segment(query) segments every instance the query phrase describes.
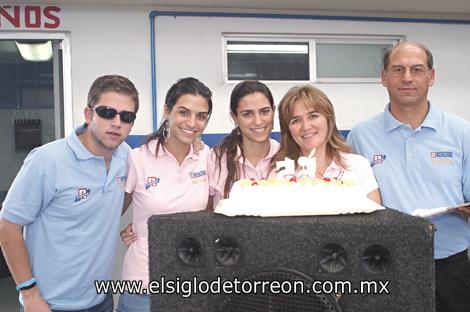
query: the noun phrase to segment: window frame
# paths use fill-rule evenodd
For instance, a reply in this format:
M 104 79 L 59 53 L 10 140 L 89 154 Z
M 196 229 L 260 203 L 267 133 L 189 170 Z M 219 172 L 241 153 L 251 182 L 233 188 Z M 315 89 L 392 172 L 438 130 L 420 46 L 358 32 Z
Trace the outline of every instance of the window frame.
M 250 42 L 284 42 L 307 43 L 309 51 L 309 80 L 262 80 L 271 83 L 288 83 L 293 84 L 308 83 L 381 83 L 381 78 L 321 78 L 317 77 L 316 60 L 317 60 L 316 49 L 316 44 L 321 43 L 346 44 L 389 44 L 394 45 L 404 41 L 407 38 L 403 35 L 361 35 L 339 34 L 283 34 L 261 33 L 222 33 L 222 79 L 225 84 L 236 84 L 243 80 L 228 80 L 228 51 L 227 46 L 229 41 Z

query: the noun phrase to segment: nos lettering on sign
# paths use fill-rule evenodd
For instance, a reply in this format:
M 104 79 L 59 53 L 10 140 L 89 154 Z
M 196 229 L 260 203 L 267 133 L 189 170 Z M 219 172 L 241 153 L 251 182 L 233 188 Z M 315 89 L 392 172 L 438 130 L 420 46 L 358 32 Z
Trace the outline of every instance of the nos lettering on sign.
M 42 28 L 51 29 L 55 29 L 60 26 L 61 20 L 59 14 L 62 10 L 57 6 L 47 6 L 43 7 L 35 5 L 28 5 L 24 6 L 16 5 L 0 5 L 0 29 L 5 28 L 20 28 L 37 29 Z

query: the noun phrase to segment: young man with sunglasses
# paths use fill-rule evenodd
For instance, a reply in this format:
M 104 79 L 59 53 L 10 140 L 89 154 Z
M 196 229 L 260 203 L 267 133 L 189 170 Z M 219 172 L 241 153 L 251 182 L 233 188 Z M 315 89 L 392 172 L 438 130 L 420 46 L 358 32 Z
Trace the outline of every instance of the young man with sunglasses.
M 139 105 L 138 92 L 130 80 L 120 76 L 111 75 L 99 77 L 92 85 L 88 95 L 88 102 L 84 112 L 86 122 L 66 138 L 55 141 L 33 150 L 28 156 L 9 191 L 0 214 L 0 243 L 20 295 L 21 309 L 25 311 L 76 311 L 111 312 L 113 308 L 112 295 L 96 294 L 94 280 L 111 280 L 124 194 L 127 155 L 130 148 L 124 141 L 130 133 Z
M 439 207 L 450 207 L 470 200 L 470 125 L 468 121 L 451 114 L 442 111 L 428 101 L 428 89 L 434 84 L 435 71 L 433 67 L 433 57 L 430 51 L 420 44 L 404 42 L 386 51 L 383 58 L 382 83 L 388 90 L 390 101 L 384 112 L 352 129 L 348 137 L 348 141 L 356 151 L 369 159 L 378 183 L 384 206 L 411 214 L 417 208 L 425 209 Z M 470 230 L 468 224 L 469 208 L 461 208 L 456 212 L 434 217 L 430 219 L 436 228 L 434 250 L 436 277 L 436 304 L 437 312 L 470 312 L 470 263 L 467 253 L 470 242 Z

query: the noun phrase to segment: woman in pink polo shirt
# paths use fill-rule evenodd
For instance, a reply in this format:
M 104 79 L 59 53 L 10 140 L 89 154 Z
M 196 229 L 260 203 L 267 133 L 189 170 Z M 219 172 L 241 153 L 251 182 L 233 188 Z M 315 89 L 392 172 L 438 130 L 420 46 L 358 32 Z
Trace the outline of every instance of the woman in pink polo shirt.
M 325 94 L 321 91 L 309 85 L 292 87 L 282 99 L 279 106 L 279 118 L 281 130 L 281 139 L 279 151 L 272 159 L 271 168 L 274 172 L 276 161 L 284 160 L 286 157 L 296 160 L 302 155 L 307 156 L 315 149 L 316 165 L 316 177 L 321 178 L 334 179 L 332 178 L 354 181 L 360 185 L 369 198 L 381 204 L 380 192 L 371 167 L 367 159 L 359 155 L 351 154 L 349 147 L 338 131 L 335 120 L 334 108 Z
M 208 191 L 207 164 L 210 151 L 208 147 L 204 146 L 203 150 L 193 150 L 193 143 L 202 133 L 206 126 L 212 110 L 211 91 L 205 85 L 195 78 L 184 78 L 175 83 L 166 94 L 164 110 L 164 119 L 158 130 L 147 138 L 141 147 L 131 150 L 128 157 L 128 173 L 125 190 L 126 197 L 123 214 L 132 200 L 133 204 L 133 224 L 124 231 L 128 232 L 122 238 L 129 247 L 124 258 L 122 280 L 142 281 L 142 285 L 146 288 L 149 282 L 148 260 L 148 244 L 147 221 L 151 215 L 203 210 L 207 207 Z M 125 293 L 120 296 L 117 311 L 122 312 L 134 311 L 143 312 L 150 311 L 150 295 Z
M 279 148 L 279 143 L 269 138 L 273 127 L 275 106 L 271 92 L 266 85 L 258 81 L 243 81 L 236 85 L 231 94 L 230 103 L 230 114 L 236 126 L 220 145 L 213 148 L 208 166 L 208 171 L 210 187 L 210 206 L 215 208 L 220 200 L 227 197 L 234 182 L 244 178 L 254 178 L 259 179 L 268 177 L 270 160 Z

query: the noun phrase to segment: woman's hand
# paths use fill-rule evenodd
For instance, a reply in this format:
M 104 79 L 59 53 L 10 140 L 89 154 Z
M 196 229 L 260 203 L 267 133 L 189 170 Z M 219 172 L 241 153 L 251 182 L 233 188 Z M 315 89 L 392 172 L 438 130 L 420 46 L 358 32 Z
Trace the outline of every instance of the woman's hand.
M 130 245 L 137 240 L 137 234 L 133 232 L 132 227 L 132 223 L 130 223 L 125 229 L 120 232 L 120 236 L 122 241 L 127 248 L 129 248 Z

